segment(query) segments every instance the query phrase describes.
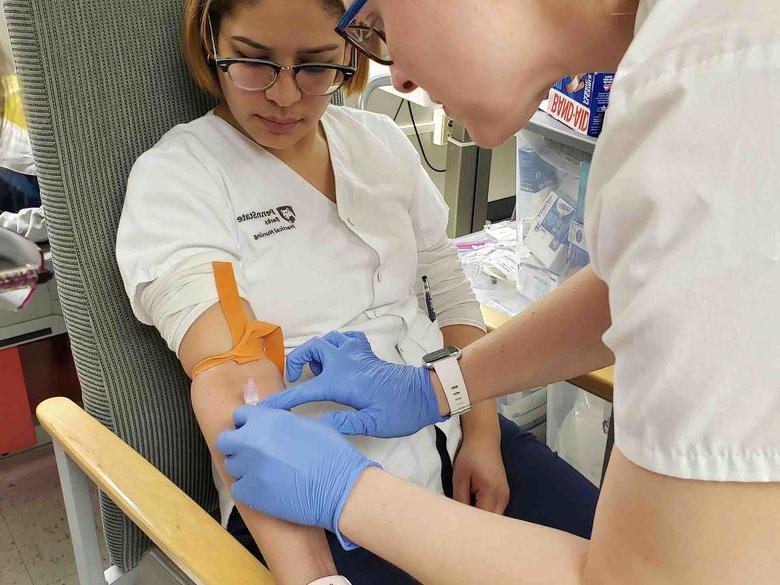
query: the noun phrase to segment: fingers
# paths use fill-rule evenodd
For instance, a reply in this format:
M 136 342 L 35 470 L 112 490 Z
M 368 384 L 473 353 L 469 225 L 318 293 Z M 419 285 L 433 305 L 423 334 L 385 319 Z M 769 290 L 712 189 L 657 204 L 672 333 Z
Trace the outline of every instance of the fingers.
M 224 468 L 226 472 L 236 480 L 240 480 L 244 475 L 243 471 L 243 467 L 240 463 L 240 459 L 239 455 L 231 455 L 233 456 L 226 457 L 223 463 Z
M 223 455 L 228 456 L 235 454 L 241 445 L 240 437 L 238 436 L 236 431 L 229 430 L 221 433 L 218 437 L 216 442 L 216 446 Z
M 509 497 L 503 493 L 500 489 L 494 487 L 486 489 L 477 489 L 475 506 L 480 509 L 490 512 L 502 515 L 507 507 Z
M 453 476 L 453 499 L 465 505 L 471 505 L 471 485 L 470 476 L 468 473 L 460 472 L 456 464 Z
M 507 484 L 505 493 L 502 491 L 498 492 L 497 497 L 495 509 L 495 513 L 502 515 L 504 514 L 507 508 L 509 503 L 510 495 L 508 484 Z
M 370 345 L 368 340 L 366 336 L 363 332 L 355 331 L 349 331 L 342 334 L 346 337 L 359 341 L 363 342 L 368 345 Z
M 332 331 L 322 337 L 326 341 L 338 348 L 351 339 L 345 334 L 341 333 L 337 331 Z
M 478 491 L 475 498 L 475 506 L 479 509 L 484 510 L 490 512 L 495 512 L 497 502 L 496 501 L 495 494 L 491 493 L 487 494 L 487 493 Z
M 234 411 L 233 416 L 234 425 L 236 429 L 241 428 L 246 422 L 251 415 L 257 411 L 256 406 L 252 405 L 244 405 L 239 407 Z
M 286 359 L 286 371 L 287 377 L 290 382 L 294 382 L 300 378 L 304 367 L 307 363 L 311 364 L 312 371 L 318 370 L 321 373 L 325 360 L 325 356 L 329 349 L 335 347 L 331 343 L 319 337 L 315 337 L 306 342 L 291 352 Z
M 370 347 L 367 337 L 361 332 L 344 332 L 333 331 L 321 337 L 312 338 L 291 352 L 286 358 L 286 373 L 289 381 L 294 382 L 300 378 L 304 365 L 309 364 L 314 375 L 319 375 L 323 370 L 329 348 L 340 348 L 351 340 L 356 340 Z
M 287 410 L 303 404 L 328 400 L 332 400 L 338 402 L 338 396 L 336 391 L 331 392 L 325 379 L 317 377 L 295 387 L 270 396 L 261 403 L 262 407 Z
M 320 417 L 319 422 L 336 430 L 342 434 L 352 436 L 356 435 L 371 436 L 375 436 L 376 428 L 376 418 L 371 411 L 363 410 L 365 411 L 337 411 L 324 414 Z
M 234 501 L 241 503 L 250 507 L 251 510 L 255 508 L 250 504 L 252 493 L 250 483 L 244 480 L 239 480 L 234 482 L 231 488 L 231 491 Z

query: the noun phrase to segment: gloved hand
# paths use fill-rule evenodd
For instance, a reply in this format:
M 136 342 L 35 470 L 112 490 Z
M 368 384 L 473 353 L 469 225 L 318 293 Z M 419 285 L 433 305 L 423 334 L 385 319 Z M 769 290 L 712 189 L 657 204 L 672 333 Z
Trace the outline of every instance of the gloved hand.
M 217 448 L 226 456 L 224 464 L 226 471 L 237 480 L 232 486 L 232 493 L 235 500 L 255 510 L 295 523 L 324 528 L 335 533 L 346 551 L 357 546 L 342 535 L 338 529 L 341 512 L 351 490 L 362 471 L 371 466 L 381 466 L 366 458 L 337 432 L 320 424 L 285 411 L 258 406 L 241 406 L 234 413 L 235 430 L 222 432 L 218 437 Z
M 359 332 L 331 332 L 323 337 L 310 340 L 289 354 L 286 367 L 288 379 L 293 382 L 300 377 L 304 365 L 308 363 L 317 377 L 298 386 L 272 396 L 264 401 L 263 405 L 271 408 L 288 409 L 310 402 L 331 401 L 356 408 L 354 412 L 340 411 L 324 414 L 319 421 L 347 435 L 366 435 L 383 438 L 398 437 L 410 435 L 431 424 L 443 421 L 428 370 L 422 367 L 393 364 L 380 360 L 373 352 L 365 335 Z

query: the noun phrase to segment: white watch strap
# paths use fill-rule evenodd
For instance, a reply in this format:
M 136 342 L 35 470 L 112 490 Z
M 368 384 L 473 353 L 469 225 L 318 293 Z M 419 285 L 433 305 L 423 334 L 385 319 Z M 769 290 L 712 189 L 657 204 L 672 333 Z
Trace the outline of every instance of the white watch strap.
M 469 397 L 459 364 L 457 356 L 452 356 L 436 362 L 434 362 L 433 367 L 441 383 L 448 401 L 451 416 L 462 414 L 470 410 L 471 406 Z
M 352 585 L 346 578 L 342 576 L 337 575 L 333 576 L 323 577 L 318 579 L 310 583 L 309 585 Z

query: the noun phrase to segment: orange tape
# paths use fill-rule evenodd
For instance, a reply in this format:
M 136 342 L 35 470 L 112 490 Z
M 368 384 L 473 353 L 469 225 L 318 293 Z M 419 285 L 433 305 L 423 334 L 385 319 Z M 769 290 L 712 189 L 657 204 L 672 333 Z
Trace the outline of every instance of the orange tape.
M 283 377 L 284 373 L 285 352 L 282 329 L 278 325 L 247 319 L 238 290 L 233 270 L 232 264 L 227 262 L 213 262 L 213 268 L 220 304 L 229 327 L 234 347 L 227 353 L 205 359 L 197 364 L 193 370 L 193 377 L 205 371 L 228 361 L 233 361 L 239 364 L 249 363 L 266 357 L 274 362 Z

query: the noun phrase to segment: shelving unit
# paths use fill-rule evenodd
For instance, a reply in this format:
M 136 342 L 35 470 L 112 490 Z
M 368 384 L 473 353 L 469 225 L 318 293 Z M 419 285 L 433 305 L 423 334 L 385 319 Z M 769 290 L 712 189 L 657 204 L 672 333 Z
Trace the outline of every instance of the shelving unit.
M 596 138 L 580 134 L 569 128 L 546 113 L 538 109 L 524 129 L 526 129 L 561 143 L 592 154 L 595 150 Z

